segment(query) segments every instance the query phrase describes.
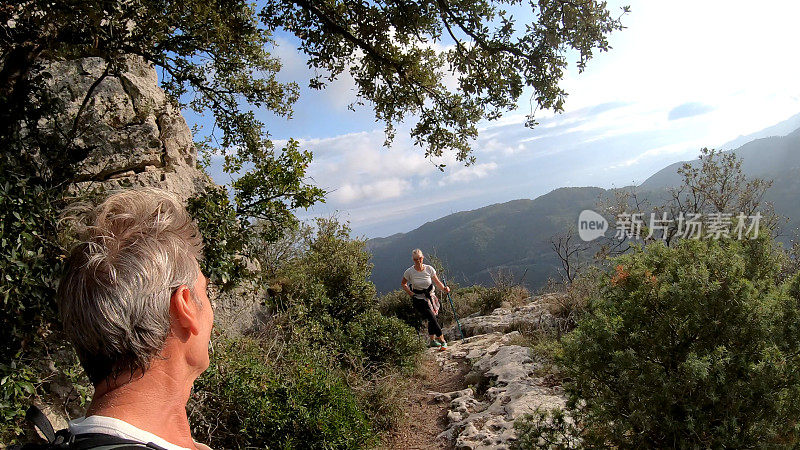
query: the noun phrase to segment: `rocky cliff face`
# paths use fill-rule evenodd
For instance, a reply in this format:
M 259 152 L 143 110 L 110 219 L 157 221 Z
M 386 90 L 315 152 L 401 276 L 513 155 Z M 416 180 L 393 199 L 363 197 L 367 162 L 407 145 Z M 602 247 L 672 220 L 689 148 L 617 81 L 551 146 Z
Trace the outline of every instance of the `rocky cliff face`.
M 110 72 L 103 78 L 107 66 L 101 58 L 87 58 L 49 63 L 44 70 L 50 74 L 49 89 L 65 106 L 65 110 L 48 125 L 56 129 L 71 130 L 76 123 L 79 131 L 73 136 L 66 132 L 73 145 L 87 150 L 87 157 L 79 163 L 77 181 L 73 186 L 74 192 L 83 192 L 142 186 L 158 187 L 172 192 L 185 199 L 204 189 L 211 181 L 197 166 L 197 155 L 190 130 L 180 112 L 168 101 L 163 90 L 159 88 L 155 69 L 139 58 L 131 57 L 125 69 L 116 74 Z M 100 82 L 92 89 L 92 85 L 102 78 Z

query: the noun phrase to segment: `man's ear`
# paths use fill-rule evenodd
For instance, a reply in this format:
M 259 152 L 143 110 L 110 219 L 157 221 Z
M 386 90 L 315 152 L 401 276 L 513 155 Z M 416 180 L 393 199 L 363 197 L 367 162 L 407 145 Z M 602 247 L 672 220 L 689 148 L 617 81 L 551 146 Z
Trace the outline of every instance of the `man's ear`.
M 173 293 L 170 299 L 170 312 L 173 322 L 187 333 L 195 335 L 199 334 L 199 325 L 198 308 L 189 289 L 186 285 L 180 285 Z

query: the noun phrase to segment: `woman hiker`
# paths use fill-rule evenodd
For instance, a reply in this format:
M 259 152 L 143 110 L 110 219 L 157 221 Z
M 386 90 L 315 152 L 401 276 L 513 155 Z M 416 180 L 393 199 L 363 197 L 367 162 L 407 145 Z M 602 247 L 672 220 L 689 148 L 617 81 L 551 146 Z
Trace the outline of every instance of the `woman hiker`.
M 439 308 L 439 304 L 434 293 L 434 283 L 443 291 L 449 293 L 451 289 L 444 285 L 438 278 L 435 270 L 432 266 L 423 264 L 424 256 L 419 248 L 412 251 L 413 265 L 405 271 L 400 285 L 406 293 L 412 297 L 412 303 L 415 309 L 428 323 L 427 325 L 432 347 L 438 347 L 442 350 L 447 350 L 447 343 L 443 336 L 441 328 L 435 318 Z

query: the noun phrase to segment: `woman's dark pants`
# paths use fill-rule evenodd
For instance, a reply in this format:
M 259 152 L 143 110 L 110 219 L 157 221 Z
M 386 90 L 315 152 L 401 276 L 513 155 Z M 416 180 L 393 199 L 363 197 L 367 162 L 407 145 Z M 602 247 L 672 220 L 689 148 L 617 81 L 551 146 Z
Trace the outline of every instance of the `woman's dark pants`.
M 428 335 L 438 336 L 442 335 L 442 331 L 425 298 L 419 298 L 415 296 L 412 299 L 413 305 L 416 311 L 421 315 L 423 319 L 427 320 Z

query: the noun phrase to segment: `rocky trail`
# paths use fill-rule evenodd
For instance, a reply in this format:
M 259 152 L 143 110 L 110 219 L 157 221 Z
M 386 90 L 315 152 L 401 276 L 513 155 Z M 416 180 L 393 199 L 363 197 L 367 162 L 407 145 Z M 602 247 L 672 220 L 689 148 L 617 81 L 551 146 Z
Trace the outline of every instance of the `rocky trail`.
M 450 449 L 454 448 L 450 441 L 444 436 L 439 436 L 448 426 L 447 415 L 449 411 L 447 403 L 434 401 L 433 393 L 450 392 L 459 391 L 466 388 L 466 376 L 470 370 L 468 362 L 464 358 L 453 359 L 451 364 L 445 365 L 440 365 L 436 357 L 438 350 L 430 349 L 423 359 L 422 364 L 412 381 L 412 388 L 409 392 L 406 408 L 404 412 L 406 416 L 400 428 L 392 433 L 383 443 L 382 448 L 387 449 Z
M 549 409 L 564 407 L 565 399 L 560 386 L 553 386 L 540 376 L 541 363 L 528 347 L 514 344 L 522 338 L 518 331 L 507 331 L 523 322 L 537 327 L 549 319 L 537 302 L 518 308 L 499 308 L 489 315 L 465 319 L 465 334 L 469 335 L 474 331 L 483 332 L 458 340 L 451 340 L 449 351 L 430 349 L 420 371 L 420 379 L 413 392 L 409 393 L 406 424 L 384 443 L 384 449 L 508 449 L 516 437 L 514 421 L 538 408 Z

